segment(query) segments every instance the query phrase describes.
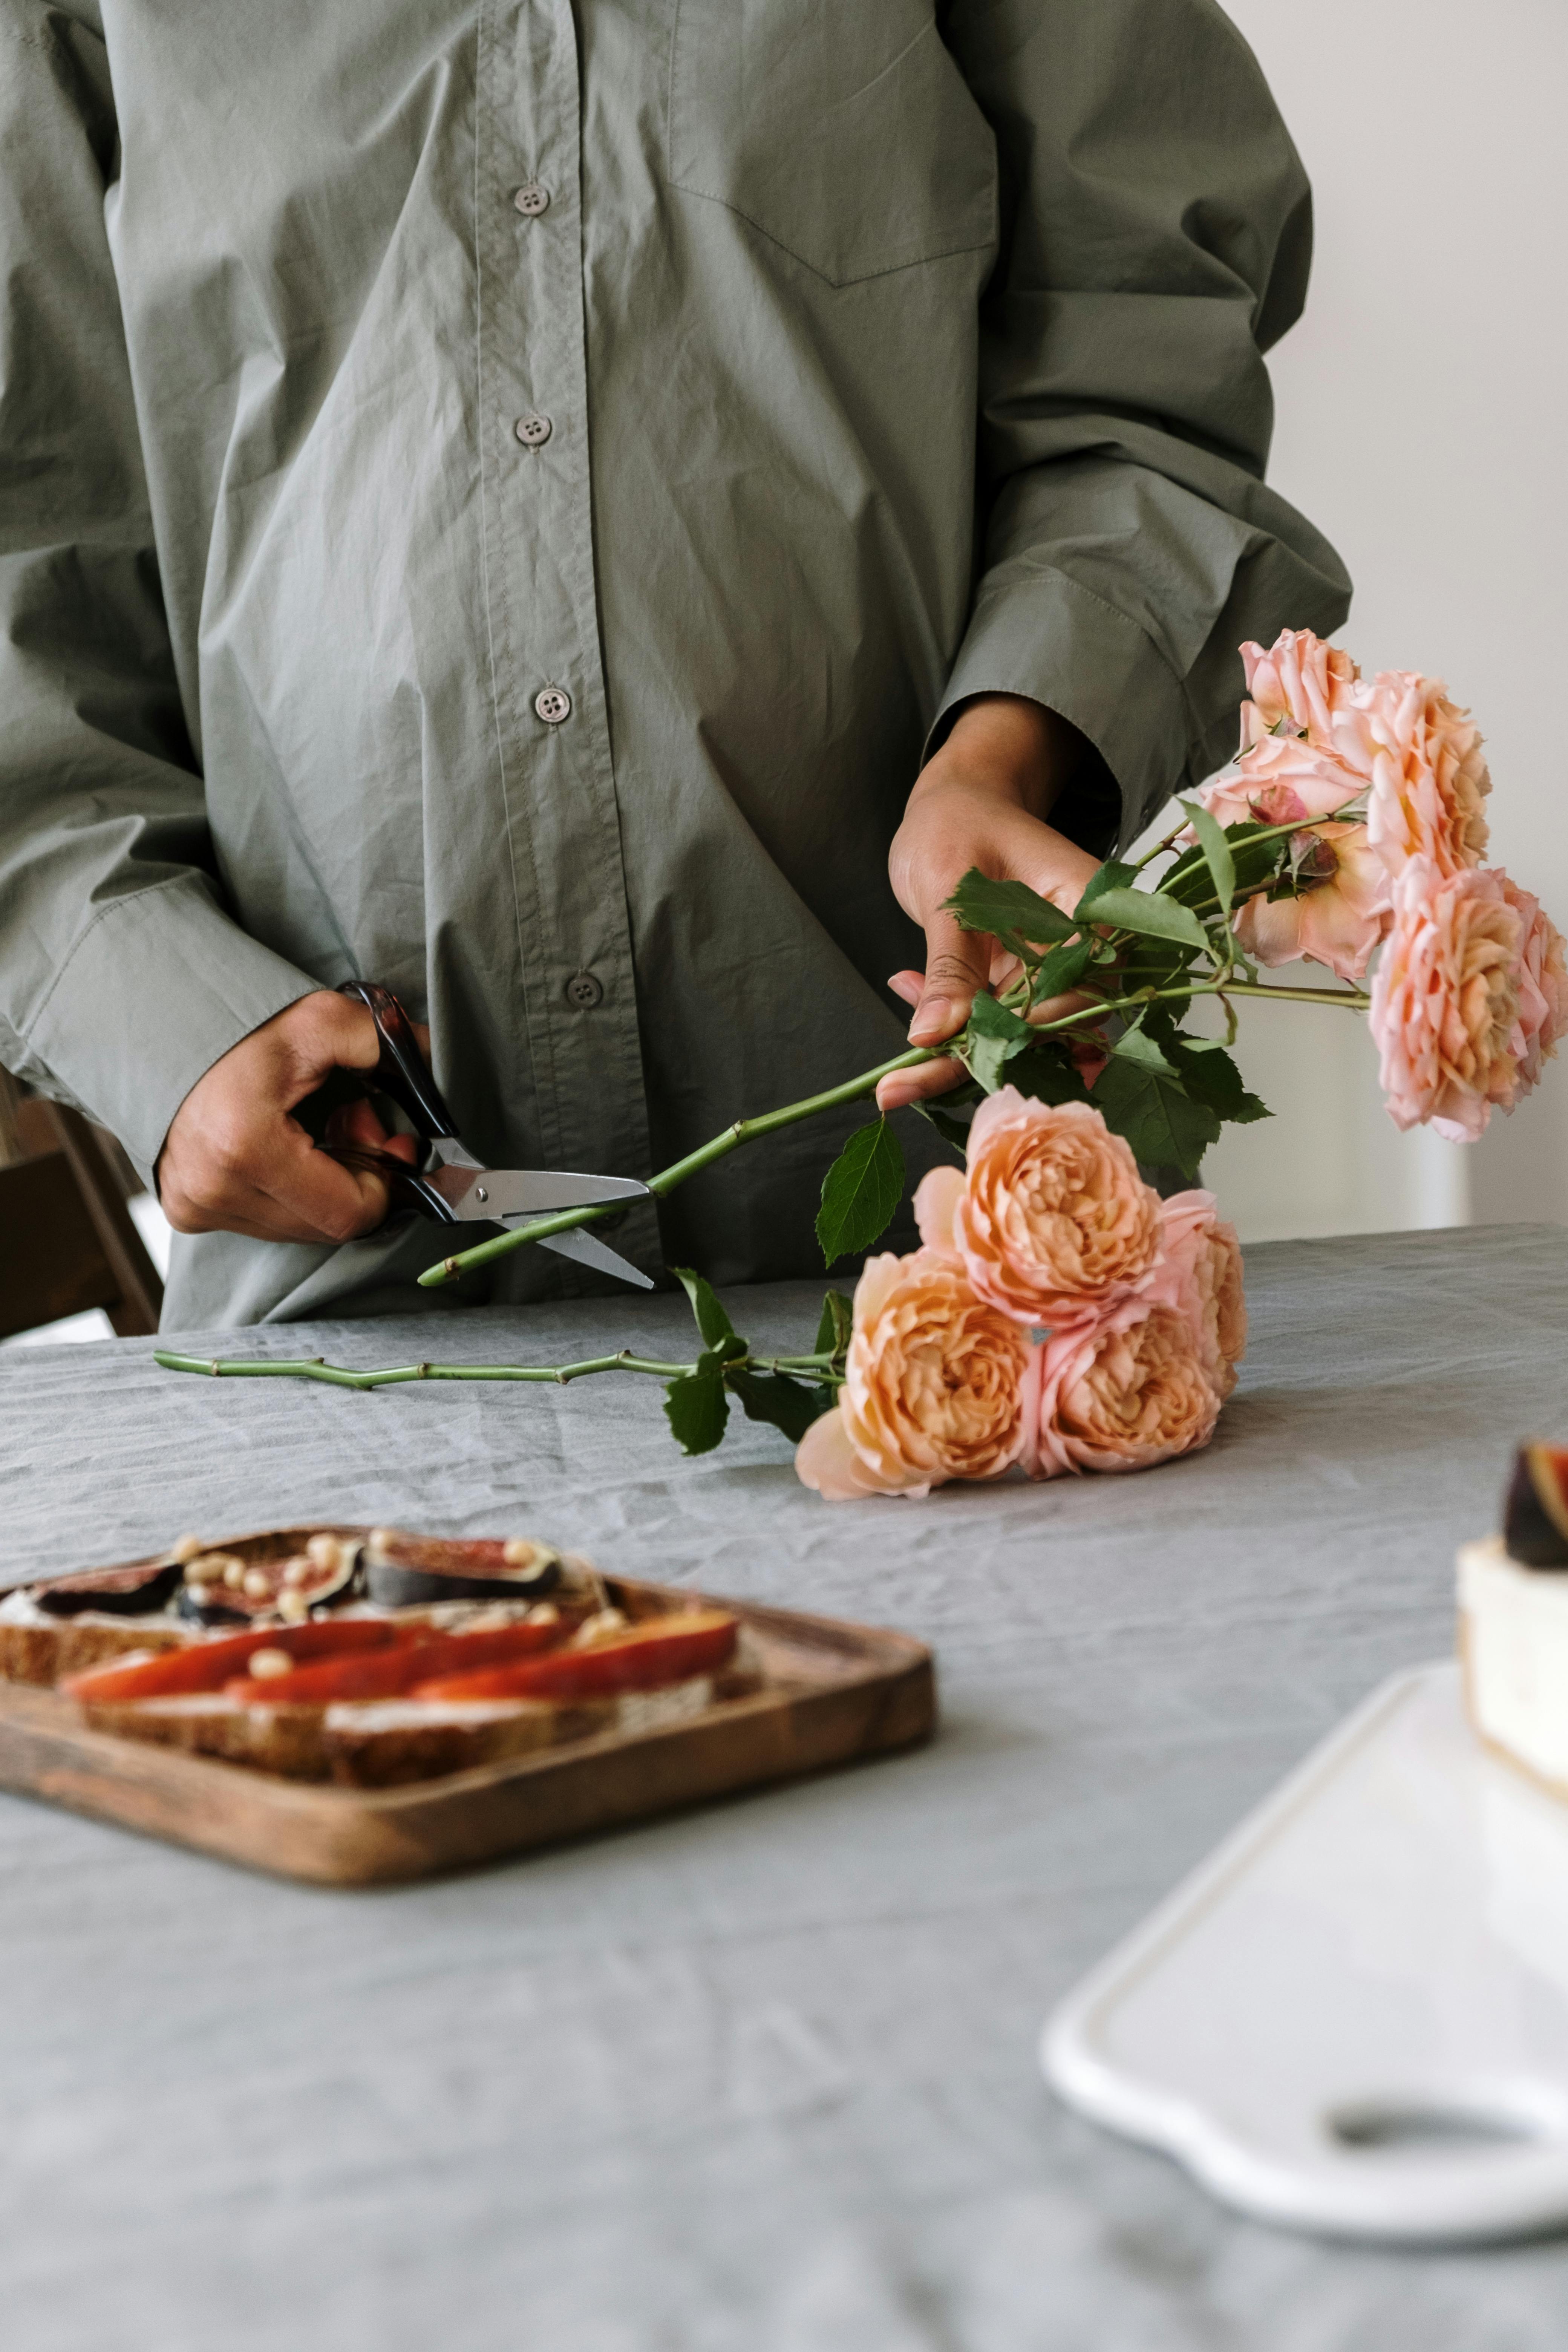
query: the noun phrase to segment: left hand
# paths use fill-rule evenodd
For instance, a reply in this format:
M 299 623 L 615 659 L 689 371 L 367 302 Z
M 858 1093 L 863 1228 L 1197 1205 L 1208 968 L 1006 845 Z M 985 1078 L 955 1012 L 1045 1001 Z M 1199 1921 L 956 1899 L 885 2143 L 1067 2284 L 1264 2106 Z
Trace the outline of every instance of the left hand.
M 889 874 L 899 903 L 927 933 L 926 970 L 896 972 L 888 985 L 915 1009 L 909 1034 L 912 1045 L 935 1045 L 963 1028 L 976 992 L 1005 983 L 1017 970 L 1016 961 L 992 938 L 964 930 L 942 905 L 972 866 L 996 879 L 1018 879 L 1070 914 L 1100 862 L 1054 830 L 1044 818 L 1090 750 L 1080 734 L 1057 714 L 1024 697 L 982 696 L 964 706 L 945 741 L 920 775 L 889 853 Z M 877 1090 L 878 1108 L 886 1112 L 938 1094 L 963 1079 L 963 1064 L 944 1058 L 883 1078 Z M 1065 997 L 1036 1009 L 1036 1019 L 1059 1018 L 1078 1001 Z

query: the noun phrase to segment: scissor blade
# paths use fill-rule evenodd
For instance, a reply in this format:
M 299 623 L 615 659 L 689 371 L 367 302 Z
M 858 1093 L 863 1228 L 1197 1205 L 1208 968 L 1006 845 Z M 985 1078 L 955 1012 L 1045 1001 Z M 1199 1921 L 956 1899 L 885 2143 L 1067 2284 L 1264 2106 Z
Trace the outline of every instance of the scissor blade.
M 585 1231 L 574 1229 L 543 1238 L 540 1245 L 637 1286 L 651 1289 L 655 1286 L 652 1280 L 623 1256 Z
M 543 1215 L 572 1208 L 645 1198 L 647 1187 L 637 1180 L 560 1171 L 500 1170 L 447 1165 L 428 1169 L 426 1179 L 440 1192 L 460 1220 L 480 1222 Z

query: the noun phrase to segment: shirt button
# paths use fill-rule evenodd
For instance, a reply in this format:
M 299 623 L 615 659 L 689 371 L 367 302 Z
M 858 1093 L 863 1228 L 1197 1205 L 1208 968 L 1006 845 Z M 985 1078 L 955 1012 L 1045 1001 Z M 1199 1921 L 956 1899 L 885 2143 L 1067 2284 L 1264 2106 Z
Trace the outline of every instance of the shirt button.
M 541 446 L 552 436 L 552 424 L 549 417 L 536 413 L 531 413 L 518 419 L 514 426 L 515 437 L 524 446 L 531 449 Z
M 556 687 L 545 687 L 535 695 L 533 706 L 538 718 L 549 726 L 558 726 L 568 718 L 572 709 L 571 698 L 565 691 Z
M 547 188 L 536 182 L 530 182 L 519 187 L 514 194 L 513 202 L 518 212 L 526 217 L 534 218 L 543 214 L 550 205 L 551 196 Z
M 590 971 L 582 971 L 573 975 L 566 984 L 565 993 L 568 1003 L 576 1009 L 587 1010 L 596 1008 L 603 1001 L 604 988 L 597 977 Z

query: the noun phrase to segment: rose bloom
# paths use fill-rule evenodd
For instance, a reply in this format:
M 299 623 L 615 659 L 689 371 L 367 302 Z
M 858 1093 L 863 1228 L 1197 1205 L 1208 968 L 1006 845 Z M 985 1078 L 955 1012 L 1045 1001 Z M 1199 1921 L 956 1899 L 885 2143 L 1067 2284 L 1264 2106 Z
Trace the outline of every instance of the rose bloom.
M 1033 1353 L 1026 1335 L 1005 1315 L 976 1297 L 955 1262 L 923 1250 L 903 1259 L 890 1253 L 868 1260 L 854 1295 L 854 1328 L 837 1409 L 816 1420 L 799 1444 L 795 1462 L 799 1477 L 830 1501 L 875 1493 L 900 1493 L 918 1497 L 952 1478 L 983 1479 L 997 1475 L 1023 1456 L 1028 1435 L 1025 1408 Z
M 1048 1107 L 1006 1086 L 987 1098 L 975 1112 L 968 1139 L 966 1174 L 947 1167 L 930 1171 L 917 1191 L 913 1208 L 927 1247 L 959 1260 L 976 1296 L 1026 1326 L 1059 1328 L 1090 1318 L 1119 1299 L 1146 1286 L 1162 1235 L 1159 1197 L 1141 1180 L 1130 1145 L 1110 1132 L 1100 1111 L 1082 1102 Z
M 1373 983 L 1369 1024 L 1380 1054 L 1380 1076 L 1390 1114 L 1401 1129 L 1428 1122 L 1448 1139 L 1475 1140 L 1487 1126 L 1492 1105 L 1511 1107 L 1520 1090 L 1520 1064 L 1512 1048 L 1520 1032 L 1520 982 L 1525 936 L 1524 918 L 1507 895 L 1506 877 L 1495 869 L 1469 869 L 1444 878 L 1426 858 L 1413 858 L 1394 880 L 1393 926 Z
M 1237 1379 L 1235 1368 L 1245 1353 L 1247 1328 L 1239 1242 L 1235 1226 L 1218 1218 L 1214 1194 L 1195 1188 L 1171 1197 L 1163 1203 L 1163 1244 L 1147 1298 L 1185 1313 L 1194 1331 L 1203 1369 L 1222 1402 L 1234 1391 Z
M 1522 930 L 1521 951 L 1515 976 L 1519 998 L 1519 1025 L 1510 1048 L 1520 1066 L 1520 1094 L 1528 1093 L 1538 1083 L 1544 1061 L 1554 1056 L 1557 1042 L 1568 1029 L 1568 964 L 1565 961 L 1563 939 L 1533 895 L 1514 884 L 1505 873 L 1500 875 L 1504 896 L 1521 919 Z
M 1289 736 L 1264 738 L 1194 796 L 1223 826 L 1244 822 L 1280 824 L 1331 816 L 1366 790 L 1366 778 L 1346 766 L 1331 751 Z
M 1313 828 L 1309 837 L 1312 844 L 1298 870 L 1298 895 L 1269 899 L 1259 893 L 1246 901 L 1236 918 L 1235 933 L 1246 954 L 1271 969 L 1300 959 L 1317 961 L 1348 982 L 1360 982 L 1366 971 L 1372 954 L 1390 928 L 1392 904 L 1390 877 L 1363 825 L 1331 823 Z
M 1052 1335 L 1042 1349 L 1036 1443 L 1028 1469 L 1037 1478 L 1086 1470 L 1121 1471 L 1145 1467 L 1206 1444 L 1212 1435 L 1222 1400 L 1205 1371 L 1193 1320 L 1182 1307 L 1144 1298 L 1127 1301 L 1086 1330 Z
M 1343 705 L 1361 674 L 1348 652 L 1326 644 L 1310 632 L 1286 629 L 1267 652 L 1254 642 L 1240 646 L 1250 699 L 1242 705 L 1242 751 L 1281 726 L 1321 745 L 1331 744 L 1333 713 Z
M 1368 834 L 1391 874 L 1396 875 L 1412 856 L 1426 859 L 1445 877 L 1479 865 L 1489 835 L 1483 805 L 1491 783 L 1481 749 L 1481 736 L 1466 713 L 1447 699 L 1443 683 L 1412 673 L 1382 673 L 1334 715 L 1334 744 L 1342 761 L 1370 780 Z

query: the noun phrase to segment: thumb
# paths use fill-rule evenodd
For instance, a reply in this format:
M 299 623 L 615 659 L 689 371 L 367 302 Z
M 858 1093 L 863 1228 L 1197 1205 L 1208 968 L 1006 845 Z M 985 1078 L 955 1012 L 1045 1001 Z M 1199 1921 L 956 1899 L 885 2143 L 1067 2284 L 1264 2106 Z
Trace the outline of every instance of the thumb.
M 364 1005 L 331 991 L 317 991 L 299 1001 L 279 1017 L 280 1043 L 286 1046 L 289 1059 L 287 1085 L 289 1108 L 319 1087 L 334 1068 L 372 1070 L 380 1059 L 380 1041 L 373 1015 Z
M 966 1021 L 975 993 L 985 986 L 990 968 L 991 941 L 983 935 L 967 931 L 949 914 L 939 910 L 926 922 L 927 961 L 923 987 L 908 1034 L 912 1044 L 934 1045 L 954 1034 Z

